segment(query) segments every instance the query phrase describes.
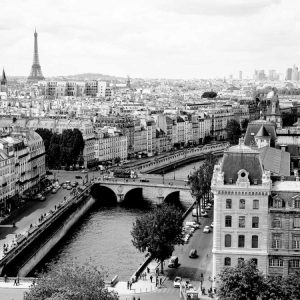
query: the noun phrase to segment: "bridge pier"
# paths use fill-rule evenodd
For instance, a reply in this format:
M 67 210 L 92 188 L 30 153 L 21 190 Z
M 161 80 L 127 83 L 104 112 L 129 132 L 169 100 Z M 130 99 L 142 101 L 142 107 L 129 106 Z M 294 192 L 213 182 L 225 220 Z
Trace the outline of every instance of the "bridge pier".
M 118 194 L 117 195 L 117 202 L 119 203 L 123 202 L 125 195 L 122 193 Z

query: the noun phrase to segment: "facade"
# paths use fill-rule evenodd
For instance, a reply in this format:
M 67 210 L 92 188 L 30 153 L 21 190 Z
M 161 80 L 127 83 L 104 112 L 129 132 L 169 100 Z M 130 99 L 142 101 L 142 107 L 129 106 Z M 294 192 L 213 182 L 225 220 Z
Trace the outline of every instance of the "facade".
M 128 154 L 127 147 L 127 138 L 126 136 L 110 134 L 111 133 L 101 131 L 99 130 L 97 134 L 97 137 L 94 144 L 95 159 L 99 162 L 112 161 L 118 158 L 122 161 L 127 159 Z
M 39 183 L 44 177 L 46 173 L 45 162 L 45 150 L 42 138 L 36 132 L 25 129 L 15 128 L 13 132 L 2 136 L 0 139 L 0 151 L 1 155 L 0 168 L 0 190 L 0 205 L 2 208 L 2 212 L 7 209 L 7 199 L 15 195 L 21 195 L 27 190 L 38 185 Z
M 226 266 L 233 266 L 242 260 L 253 259 L 261 271 L 266 274 L 268 271 L 268 234 L 269 196 L 271 195 L 272 183 L 270 175 L 270 171 L 264 171 L 258 151 L 246 146 L 240 141 L 239 145 L 230 148 L 225 152 L 221 164 L 215 166 L 212 182 L 212 191 L 214 195 L 214 221 L 213 254 L 213 276 L 216 276 Z
M 285 160 L 281 167 L 282 171 L 275 175 L 275 171 L 270 169 L 259 150 L 245 146 L 241 140 L 239 146 L 234 146 L 225 151 L 224 156 L 220 164 L 215 166 L 212 182 L 212 191 L 214 195 L 214 226 L 213 249 L 213 276 L 217 276 L 224 267 L 236 265 L 239 261 L 252 259 L 257 265 L 259 270 L 268 275 L 286 275 L 300 270 L 300 180 L 297 169 L 294 172 L 294 176 L 290 176 L 290 171 L 283 168 L 290 162 Z M 263 137 L 267 142 L 269 136 L 262 126 L 256 137 Z M 276 152 L 267 155 L 274 161 L 273 165 L 277 164 Z M 281 152 L 279 150 L 265 146 L 260 149 L 268 149 Z

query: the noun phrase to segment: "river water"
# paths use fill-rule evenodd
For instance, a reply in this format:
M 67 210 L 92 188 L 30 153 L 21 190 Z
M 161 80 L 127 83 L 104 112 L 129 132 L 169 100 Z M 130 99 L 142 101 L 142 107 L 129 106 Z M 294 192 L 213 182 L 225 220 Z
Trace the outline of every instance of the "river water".
M 60 263 L 68 261 L 75 260 L 81 263 L 91 260 L 94 265 L 101 266 L 105 271 L 110 280 L 114 275 L 118 275 L 120 280 L 126 281 L 145 260 L 145 253 L 141 253 L 132 245 L 130 232 L 135 219 L 151 209 L 151 205 L 145 201 L 142 206 L 138 207 L 115 206 L 107 207 L 95 206 L 89 212 L 48 255 L 35 271 L 39 271 L 49 268 L 56 268 Z M 199 167 L 203 162 L 195 162 L 165 174 L 165 178 L 173 178 L 174 176 L 184 178 L 195 168 Z

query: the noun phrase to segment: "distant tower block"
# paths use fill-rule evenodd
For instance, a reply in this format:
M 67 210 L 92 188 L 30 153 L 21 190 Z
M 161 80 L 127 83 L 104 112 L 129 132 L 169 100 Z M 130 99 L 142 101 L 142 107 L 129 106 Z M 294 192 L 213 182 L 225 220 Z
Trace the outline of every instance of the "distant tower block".
M 39 62 L 38 45 L 37 37 L 38 35 L 35 29 L 34 38 L 34 51 L 33 62 L 30 74 L 28 78 L 28 81 L 34 82 L 45 79 L 42 73 L 41 67 Z

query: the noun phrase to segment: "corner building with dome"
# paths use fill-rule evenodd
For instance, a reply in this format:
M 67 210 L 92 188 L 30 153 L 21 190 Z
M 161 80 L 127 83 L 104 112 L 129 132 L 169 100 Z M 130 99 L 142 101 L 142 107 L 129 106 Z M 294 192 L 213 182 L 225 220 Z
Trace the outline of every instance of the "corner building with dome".
M 214 286 L 218 285 L 217 276 L 224 267 L 234 266 L 243 260 L 253 260 L 257 265 L 258 269 L 267 275 L 286 275 L 300 270 L 300 181 L 298 172 L 294 170 L 294 176 L 290 176 L 290 158 L 289 153 L 274 148 L 262 147 L 248 147 L 241 138 L 239 145 L 231 147 L 224 152 L 223 158 L 219 164 L 215 166 L 211 187 L 214 195 L 214 222 L 213 245 L 213 268 Z M 272 151 L 272 155 L 265 156 L 266 151 Z

